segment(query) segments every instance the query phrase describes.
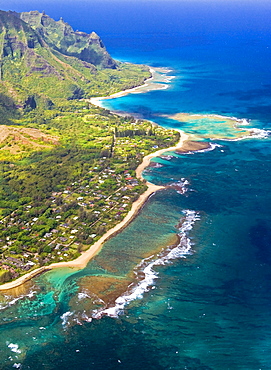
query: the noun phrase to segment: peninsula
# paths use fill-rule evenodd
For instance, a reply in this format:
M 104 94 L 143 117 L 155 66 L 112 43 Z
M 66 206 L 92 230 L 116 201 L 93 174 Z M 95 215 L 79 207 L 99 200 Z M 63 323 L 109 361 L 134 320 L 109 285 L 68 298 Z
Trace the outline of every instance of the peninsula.
M 0 285 L 0 291 L 6 291 L 17 287 L 41 273 L 48 271 L 55 268 L 66 267 L 78 269 L 84 268 L 87 264 L 101 249 L 105 241 L 114 236 L 129 224 L 134 219 L 149 197 L 154 193 L 165 188 L 164 186 L 158 186 L 148 182 L 146 182 L 147 190 L 139 196 L 139 197 L 132 205 L 130 210 L 121 222 L 109 230 L 86 251 L 74 260 L 71 261 L 54 263 L 49 265 L 38 268 L 22 276 L 14 281 Z M 149 163 L 151 159 L 162 154 L 167 151 L 180 150 L 187 139 L 188 141 L 188 135 L 181 133 L 180 140 L 176 146 L 164 149 L 161 149 L 144 157 L 142 163 L 136 168 L 136 174 L 139 179 L 143 179 L 142 173 Z
M 142 85 L 151 77 L 149 67 L 116 62 L 110 57 L 99 37 L 93 33 L 89 35 L 75 31 L 62 20 L 56 22 L 43 13 L 35 12 L 26 13 L 0 12 L 0 25 L 2 41 L 2 62 L 0 92 L 1 127 L 0 158 L 1 175 L 0 190 L 0 274 L 1 290 L 6 290 L 19 285 L 46 270 L 60 266 L 82 268 L 93 255 L 99 251 L 104 241 L 119 231 L 131 221 L 151 194 L 161 188 L 145 182 L 141 174 L 151 157 L 179 147 L 187 137 L 177 131 L 164 129 L 152 123 L 129 116 L 119 116 L 93 104 L 88 100 L 94 96 L 106 96 Z M 72 47 L 74 39 L 81 41 Z M 16 75 L 13 69 L 16 64 Z

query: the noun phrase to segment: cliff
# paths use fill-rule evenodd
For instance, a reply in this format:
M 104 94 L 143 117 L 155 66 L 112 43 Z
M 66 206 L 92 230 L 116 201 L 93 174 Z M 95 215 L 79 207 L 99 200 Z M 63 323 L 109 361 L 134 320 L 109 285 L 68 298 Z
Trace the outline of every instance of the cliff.
M 62 18 L 57 22 L 44 13 L 40 13 L 37 11 L 32 11 L 30 12 L 25 12 L 20 14 L 20 18 L 34 29 L 37 33 L 49 46 L 65 55 L 75 57 L 81 60 L 103 68 L 116 68 L 117 64 L 110 56 L 106 50 L 100 37 L 94 32 L 90 34 L 73 30 L 71 26 L 68 23 L 64 22 Z
M 13 119 L 17 115 L 38 107 L 49 108 L 56 104 L 59 99 L 78 99 L 106 95 L 142 84 L 149 75 L 148 67 L 117 62 L 109 55 L 100 37 L 94 31 L 90 34 L 73 30 L 71 26 L 62 20 L 56 21 L 45 14 L 34 11 L 21 13 L 0 11 L 0 123 L 6 124 L 9 119 Z

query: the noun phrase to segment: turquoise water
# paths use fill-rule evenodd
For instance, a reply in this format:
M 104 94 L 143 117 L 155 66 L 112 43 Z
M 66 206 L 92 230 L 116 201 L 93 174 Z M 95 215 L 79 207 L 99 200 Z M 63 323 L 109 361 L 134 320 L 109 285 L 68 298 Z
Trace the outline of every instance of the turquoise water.
M 271 63 L 270 10 L 267 3 L 200 6 L 177 3 L 157 6 L 156 13 L 151 5 L 133 4 L 136 33 L 133 22 L 118 21 L 123 16 L 127 18 L 129 8 L 119 4 L 118 20 L 113 32 L 103 19 L 99 32 L 115 57 L 172 69 L 168 74 L 176 77 L 168 83 L 168 89 L 132 95 L 104 102 L 108 108 L 139 114 L 166 127 L 173 127 L 195 135 L 195 139 L 211 142 L 210 150 L 184 154 L 171 152 L 161 158 L 153 158 L 153 164 L 143 173 L 146 179 L 156 184 L 175 185 L 152 196 L 136 219 L 121 233 L 106 243 L 101 251 L 84 270 L 60 269 L 39 276 L 15 297 L 2 296 L 0 302 L 0 368 L 45 369 L 185 369 L 193 370 L 240 369 L 246 370 L 270 369 L 271 357 L 270 275 L 271 253 L 270 205 L 271 162 L 270 127 Z M 213 114 L 250 120 L 242 129 L 246 138 L 238 137 L 236 128 L 224 124 L 226 119 L 210 120 L 205 114 Z M 77 15 L 70 3 L 65 9 L 66 19 L 76 28 L 90 31 L 87 21 Z M 181 122 L 168 117 L 177 113 L 202 114 L 201 120 L 188 119 Z M 86 2 L 80 8 L 94 20 L 95 5 L 86 13 Z M 254 128 L 249 138 L 246 131 Z M 181 193 L 176 185 L 185 188 Z

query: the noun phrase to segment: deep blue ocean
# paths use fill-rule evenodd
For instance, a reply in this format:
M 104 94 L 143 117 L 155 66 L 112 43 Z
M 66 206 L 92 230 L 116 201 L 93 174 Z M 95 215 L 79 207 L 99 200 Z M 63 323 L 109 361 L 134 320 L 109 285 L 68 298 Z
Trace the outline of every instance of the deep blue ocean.
M 115 59 L 166 68 L 164 75 L 175 77 L 163 83 L 166 88 L 104 101 L 104 106 L 112 110 L 136 113 L 163 126 L 181 130 L 192 135 L 192 139 L 210 143 L 210 149 L 185 154 L 170 152 L 160 158 L 155 158 L 144 174 L 147 180 L 157 184 L 184 186 L 185 191 L 179 192 L 173 187 L 159 192 L 152 196 L 134 221 L 121 233 L 106 243 L 100 253 L 83 270 L 76 273 L 67 269 L 55 270 L 37 277 L 26 294 L 18 292 L 17 296 L 2 296 L 0 315 L 0 369 L 127 369 L 250 370 L 271 369 L 271 135 L 271 3 L 256 1 L 102 1 L 47 2 L 23 1 L 18 4 L 15 0 L 7 4 L 0 1 L 1 9 L 18 11 L 43 10 L 55 19 L 62 17 L 76 29 L 88 32 L 95 30 L 102 38 L 108 50 Z M 241 128 L 227 125 L 228 121 L 224 116 L 247 120 Z M 188 112 L 187 119 L 178 120 L 170 115 Z

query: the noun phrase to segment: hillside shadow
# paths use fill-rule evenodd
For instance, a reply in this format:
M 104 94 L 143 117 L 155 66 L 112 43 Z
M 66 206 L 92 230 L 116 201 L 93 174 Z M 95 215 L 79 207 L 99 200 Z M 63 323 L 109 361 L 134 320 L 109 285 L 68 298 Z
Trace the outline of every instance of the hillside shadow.
M 19 113 L 18 108 L 16 105 L 14 99 L 9 96 L 3 93 L 0 93 L 0 124 L 3 124 L 8 125 L 13 124 L 12 120 L 18 117 Z

